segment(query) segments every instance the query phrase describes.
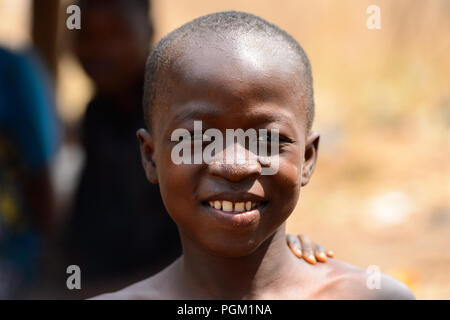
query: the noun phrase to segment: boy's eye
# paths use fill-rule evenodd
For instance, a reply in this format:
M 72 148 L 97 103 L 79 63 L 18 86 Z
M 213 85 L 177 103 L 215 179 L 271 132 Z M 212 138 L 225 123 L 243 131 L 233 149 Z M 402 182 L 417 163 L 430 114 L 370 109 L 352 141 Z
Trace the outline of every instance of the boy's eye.
M 263 142 L 271 141 L 270 140 L 270 134 L 260 134 L 258 137 L 258 141 Z
M 190 132 L 191 136 L 191 140 L 204 141 L 211 141 L 211 136 L 205 134 L 201 132 L 197 132 L 193 131 L 195 132 Z
M 258 133 L 257 141 L 259 142 L 266 143 L 271 143 L 271 141 L 272 137 L 270 132 L 265 132 L 267 133 L 261 132 L 263 133 Z
M 272 135 L 269 133 L 263 133 L 258 136 L 258 141 L 261 142 L 271 143 L 272 141 Z M 278 138 L 278 142 L 281 143 L 285 143 L 292 142 L 291 139 L 288 138 L 282 135 L 279 135 Z
M 191 138 L 194 140 L 202 140 L 203 138 L 203 134 L 200 132 L 192 132 L 191 134 Z
M 192 132 L 189 132 L 191 142 L 196 141 L 210 142 L 215 139 L 213 139 L 213 137 L 202 132 L 190 131 Z M 258 134 L 257 138 L 257 142 L 260 143 L 264 143 L 271 144 L 272 142 L 272 136 L 270 132 L 266 133 L 262 133 Z M 278 143 L 282 144 L 283 143 L 290 143 L 294 142 L 290 139 L 282 135 L 278 135 Z

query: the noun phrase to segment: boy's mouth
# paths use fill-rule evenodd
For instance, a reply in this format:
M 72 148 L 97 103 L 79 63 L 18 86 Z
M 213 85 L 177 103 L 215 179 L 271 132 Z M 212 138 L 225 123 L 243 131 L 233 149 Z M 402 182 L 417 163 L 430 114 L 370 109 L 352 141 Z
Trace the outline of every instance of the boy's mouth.
M 226 200 L 213 200 L 211 201 L 207 201 L 203 202 L 204 205 L 224 212 L 237 214 L 251 211 L 257 208 L 262 208 L 268 201 L 240 201 L 234 202 Z
M 224 226 L 228 226 L 232 230 L 236 230 L 236 228 L 242 228 L 246 229 L 255 227 L 260 219 L 262 214 L 265 210 L 269 203 L 268 199 L 259 195 L 246 192 L 224 192 L 220 193 L 212 194 L 202 199 L 201 203 L 208 213 Z
M 242 212 L 249 211 L 257 206 L 257 202 L 250 201 L 242 202 L 233 202 L 225 200 L 217 200 L 213 201 L 208 201 L 209 206 L 214 208 L 220 210 L 227 212 Z
M 244 191 L 245 192 L 231 192 L 227 191 L 207 195 L 201 201 L 202 205 L 211 216 L 223 226 L 227 226 L 232 230 L 236 230 L 236 228 L 244 228 L 242 229 L 252 228 L 256 226 L 266 208 L 269 204 L 269 199 L 266 199 L 264 196 Z

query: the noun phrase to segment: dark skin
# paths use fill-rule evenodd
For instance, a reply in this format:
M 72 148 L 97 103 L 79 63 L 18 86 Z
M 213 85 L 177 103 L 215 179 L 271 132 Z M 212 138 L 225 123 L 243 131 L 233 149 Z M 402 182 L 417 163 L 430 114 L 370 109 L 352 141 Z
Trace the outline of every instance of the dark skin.
M 74 44 L 75 52 L 83 68 L 95 84 L 96 90 L 103 95 L 113 97 L 120 107 L 120 112 L 137 112 L 135 106 L 140 107 L 141 103 L 135 100 L 134 86 L 137 81 L 141 81 L 143 74 L 143 69 L 153 34 L 152 23 L 148 19 L 147 15 L 132 10 L 132 6 L 128 8 L 123 4 L 102 2 L 84 1 L 80 3 L 83 14 L 83 28 L 76 33 Z M 328 257 L 334 257 L 334 253 L 326 250 L 319 244 L 313 242 L 307 235 L 301 234 L 297 236 L 287 235 L 286 242 L 296 256 L 312 264 L 319 262 L 326 262 Z
M 162 196 L 169 213 L 177 224 L 183 245 L 183 255 L 163 271 L 152 277 L 115 293 L 97 297 L 109 299 L 379 299 L 410 299 L 414 297 L 407 287 L 390 277 L 382 275 L 382 290 L 369 290 L 366 286 L 365 271 L 334 259 L 313 266 L 294 256 L 286 245 L 285 225 L 299 198 L 301 188 L 309 182 L 317 160 L 319 133 L 307 130 L 305 110 L 300 94 L 303 89 L 297 73 L 292 71 L 301 67 L 296 60 L 279 48 L 280 44 L 246 39 L 245 50 L 239 50 L 241 42 L 210 39 L 206 44 L 188 47 L 167 73 L 177 85 L 171 88 L 172 93 L 154 112 L 151 133 L 143 129 L 138 132 L 144 169 L 148 180 L 153 183 L 159 183 Z M 215 163 L 209 164 L 174 164 L 171 160 L 171 150 L 174 144 L 170 139 L 171 132 L 177 128 L 193 129 L 193 119 L 203 121 L 203 127 L 217 128 L 223 131 L 229 128 L 278 128 L 283 142 L 280 148 L 279 171 L 274 175 L 260 175 L 262 163 L 256 165 Z M 233 201 L 252 200 L 262 203 L 248 216 L 230 216 L 209 207 L 206 202 L 216 199 Z

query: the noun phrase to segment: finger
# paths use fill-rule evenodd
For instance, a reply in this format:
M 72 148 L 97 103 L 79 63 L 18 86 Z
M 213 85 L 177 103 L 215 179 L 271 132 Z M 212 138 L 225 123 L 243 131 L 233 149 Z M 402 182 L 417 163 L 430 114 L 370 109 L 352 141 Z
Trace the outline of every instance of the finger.
M 333 251 L 329 250 L 328 252 L 327 250 L 327 256 L 331 258 L 334 258 L 335 255 Z
M 326 262 L 327 260 L 324 248 L 323 247 L 323 246 L 318 243 L 316 243 L 315 246 L 315 256 L 317 260 L 318 261 L 322 262 Z
M 298 237 L 300 240 L 302 248 L 303 254 L 303 258 L 308 262 L 312 264 L 316 264 L 316 260 L 313 253 L 313 250 L 311 241 L 307 235 L 301 234 Z
M 302 258 L 302 249 L 301 244 L 298 238 L 290 234 L 287 234 L 286 239 L 288 245 L 291 250 L 294 254 L 296 256 L 299 258 Z

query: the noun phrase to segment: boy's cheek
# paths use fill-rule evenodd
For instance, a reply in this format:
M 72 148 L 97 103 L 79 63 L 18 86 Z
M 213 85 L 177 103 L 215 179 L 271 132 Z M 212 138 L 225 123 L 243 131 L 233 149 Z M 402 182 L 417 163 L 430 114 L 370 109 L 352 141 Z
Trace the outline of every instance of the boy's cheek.
M 200 176 L 199 173 L 200 165 L 184 164 L 176 164 L 172 162 L 170 158 L 162 161 L 160 169 L 158 173 L 160 189 L 162 196 L 165 197 L 168 201 L 172 201 L 179 203 L 188 201 L 190 202 L 194 200 L 196 186 L 198 185 Z
M 192 165 L 186 164 L 174 164 L 169 158 L 164 165 L 164 162 L 159 170 L 161 179 L 160 180 L 160 184 L 164 183 L 169 184 L 171 188 L 176 189 L 186 190 L 188 193 L 190 188 L 195 182 L 195 170 Z
M 183 214 L 180 214 L 191 208 L 195 202 L 194 196 L 195 192 L 195 173 L 190 169 L 190 165 L 182 164 L 178 165 L 169 162 L 159 171 L 159 185 L 162 198 L 168 212 L 175 221 L 177 223 L 182 223 L 179 219 L 183 219 Z
M 274 177 L 279 180 L 279 184 L 283 185 L 286 188 L 300 188 L 301 184 L 302 164 L 300 161 L 295 161 L 296 157 L 290 156 L 292 157 L 286 158 L 280 157 L 278 173 Z

